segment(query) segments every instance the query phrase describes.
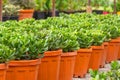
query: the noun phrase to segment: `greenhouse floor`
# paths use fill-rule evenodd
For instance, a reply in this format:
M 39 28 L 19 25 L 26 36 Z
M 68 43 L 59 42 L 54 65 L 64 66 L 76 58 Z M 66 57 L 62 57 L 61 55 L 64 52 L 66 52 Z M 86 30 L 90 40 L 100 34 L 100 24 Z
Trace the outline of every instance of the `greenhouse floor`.
M 106 64 L 104 68 L 100 68 L 99 71 L 105 72 L 109 70 L 110 70 L 110 64 Z M 90 80 L 90 74 L 87 74 L 85 78 L 73 78 L 73 80 Z M 119 62 L 120 64 L 120 61 L 118 61 Z

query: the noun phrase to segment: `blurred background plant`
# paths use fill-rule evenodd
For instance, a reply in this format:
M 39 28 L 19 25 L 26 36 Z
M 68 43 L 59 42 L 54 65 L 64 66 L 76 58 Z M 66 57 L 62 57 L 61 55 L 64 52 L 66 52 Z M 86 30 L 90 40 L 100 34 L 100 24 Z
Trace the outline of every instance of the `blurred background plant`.
M 3 16 L 9 16 L 18 15 L 18 11 L 20 8 L 20 6 L 18 5 L 16 6 L 12 4 L 9 0 L 3 0 L 3 12 L 2 10 Z
M 9 0 L 9 2 L 15 5 L 19 5 L 22 9 L 31 9 L 35 8 L 35 1 L 33 0 Z

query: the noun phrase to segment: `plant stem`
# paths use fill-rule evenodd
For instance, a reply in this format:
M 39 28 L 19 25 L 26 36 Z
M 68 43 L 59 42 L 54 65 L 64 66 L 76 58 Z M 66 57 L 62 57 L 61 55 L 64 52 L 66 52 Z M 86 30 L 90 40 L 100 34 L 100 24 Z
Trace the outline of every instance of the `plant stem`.
M 52 16 L 55 17 L 55 0 L 52 0 Z
M 2 0 L 0 0 L 0 21 L 2 21 Z
M 114 0 L 114 14 L 116 14 L 116 0 Z

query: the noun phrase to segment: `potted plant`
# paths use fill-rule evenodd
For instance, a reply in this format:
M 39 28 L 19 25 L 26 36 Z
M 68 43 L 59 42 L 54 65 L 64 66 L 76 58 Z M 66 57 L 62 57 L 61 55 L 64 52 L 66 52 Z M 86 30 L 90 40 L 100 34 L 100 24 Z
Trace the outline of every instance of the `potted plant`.
M 48 51 L 44 52 L 44 56 L 41 60 L 41 64 L 39 66 L 38 80 L 49 80 L 47 79 L 52 80 L 59 80 L 59 76 L 60 62 L 62 51 L 62 49 L 60 47 L 61 40 L 61 36 L 59 32 L 58 34 L 58 31 L 54 29 L 50 30 L 52 29 L 45 31 L 44 33 L 48 35 L 46 35 L 47 37 L 47 42 L 46 43 L 48 47 Z M 46 24 L 47 26 L 47 23 Z M 49 70 L 46 70 L 47 69 Z
M 89 68 L 92 68 L 94 70 L 98 70 L 100 66 L 103 66 L 105 62 L 105 61 L 102 60 L 104 55 L 103 53 L 104 47 L 102 44 L 104 41 L 106 37 L 107 36 L 103 34 L 103 31 L 99 30 L 90 30 L 91 35 L 90 33 L 91 37 L 93 37 L 93 40 L 91 48 L 92 46 L 92 53 L 90 61 Z M 97 60 L 96 58 L 97 56 Z M 92 32 L 91 33 L 91 31 L 92 31 Z
M 35 9 L 33 17 L 36 19 L 43 19 L 47 18 L 46 13 L 47 9 L 46 2 L 47 4 L 47 0 L 35 0 Z
M 104 8 L 101 6 L 97 7 L 98 8 L 94 7 L 93 6 L 93 11 L 91 12 L 98 14 L 103 14 L 103 12 Z
M 114 25 L 112 25 L 110 29 L 109 27 L 109 31 L 111 35 L 111 41 L 109 43 L 108 50 L 107 59 L 107 63 L 108 63 L 112 61 L 117 60 L 119 49 L 120 43 L 119 39 L 116 38 L 119 36 L 119 29 Z
M 71 32 L 69 28 L 68 29 L 64 29 L 63 27 L 62 31 L 60 31 L 62 37 L 61 38 L 61 42 L 60 46 L 63 51 L 62 55 L 61 53 L 60 69 L 59 80 L 72 80 L 73 75 L 74 71 L 75 60 L 76 58 L 77 52 L 75 51 L 79 49 L 79 45 L 77 40 L 77 36 L 74 34 L 77 32 Z
M 96 0 L 92 0 L 91 3 L 93 7 L 92 9 L 93 9 L 92 13 L 93 12 L 97 14 L 102 14 L 103 12 L 103 6 L 102 8 L 101 3 L 105 4 L 103 3 L 108 1 L 100 0 L 102 1 Z
M 58 12 L 59 13 L 64 12 L 64 10 L 66 10 L 68 2 L 67 4 L 67 0 L 60 0 L 62 1 L 58 0 L 56 2 L 56 9 Z M 58 16 L 59 16 L 59 14 L 55 15 Z
M 78 13 L 83 11 L 80 11 L 83 5 L 84 7 L 85 5 L 85 1 L 81 0 L 82 1 L 76 0 L 78 1 L 74 0 L 66 0 L 62 1 L 56 1 L 56 8 L 59 12 L 63 12 L 69 14 L 74 13 Z M 84 9 L 83 12 L 85 12 Z
M 106 6 L 108 7 L 104 7 L 104 11 L 103 14 L 105 14 L 105 15 L 113 12 L 113 10 L 111 6 Z
M 90 59 L 92 51 L 92 48 L 90 48 L 92 44 L 93 40 L 93 38 L 89 36 L 88 37 L 89 33 L 87 30 L 81 31 L 83 30 L 79 31 L 78 31 L 76 35 L 77 35 L 77 39 L 80 46 L 80 48 L 77 52 L 77 55 L 75 64 L 74 73 L 74 77 L 85 77 L 85 76 L 87 72 Z
M 36 80 L 37 78 L 37 77 L 40 61 L 39 57 L 40 58 L 41 57 L 40 53 L 43 53 L 47 49 L 45 45 L 46 40 L 39 38 L 42 36 L 38 33 L 36 32 L 26 31 L 33 28 L 31 27 L 33 26 L 29 27 L 27 23 L 27 27 L 29 28 L 20 27 L 22 28 L 17 29 L 16 25 L 11 27 L 7 28 L 7 30 L 4 30 L 2 34 L 4 34 L 5 35 L 2 42 L 6 45 L 10 47 L 10 49 L 14 50 L 14 58 L 11 62 L 10 60 L 9 67 L 9 69 L 7 71 L 7 80 L 15 80 L 19 79 L 24 80 L 28 79 L 31 80 Z M 24 24 L 18 24 L 22 26 Z M 31 76 L 28 74 L 32 74 Z
M 14 58 L 13 54 L 14 56 L 14 51 L 12 50 L 7 46 L 3 44 L 0 44 L 0 75 L 1 73 L 0 79 L 2 80 L 6 80 L 6 74 L 8 67 L 8 62 Z
M 15 5 L 20 5 L 21 9 L 22 8 L 19 12 L 19 20 L 21 20 L 27 18 L 32 18 L 33 16 L 34 9 L 35 5 L 34 0 L 13 0 L 15 1 L 11 0 L 10 2 L 11 2 Z
M 20 8 L 20 6 L 16 6 L 12 4 L 8 1 L 8 3 L 7 1 L 4 5 L 3 3 L 3 10 L 2 12 L 3 16 L 3 20 L 2 18 L 3 21 L 10 20 L 18 20 L 18 11 Z

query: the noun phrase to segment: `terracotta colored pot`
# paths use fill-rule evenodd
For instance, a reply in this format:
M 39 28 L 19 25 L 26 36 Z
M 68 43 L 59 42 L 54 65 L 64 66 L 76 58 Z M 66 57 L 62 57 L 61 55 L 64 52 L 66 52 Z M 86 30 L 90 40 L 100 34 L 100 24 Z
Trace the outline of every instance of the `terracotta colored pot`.
M 26 60 L 14 61 L 10 61 L 9 65 L 9 69 L 7 71 L 7 76 L 6 80 L 37 80 L 38 71 L 39 69 L 40 59 L 35 59 L 37 60 Z
M 6 75 L 7 67 L 9 67 L 5 64 L 0 64 L 0 80 L 6 80 Z
M 59 74 L 60 62 L 62 51 L 63 50 L 59 50 L 55 51 L 48 51 L 44 53 L 44 56 L 41 60 L 41 64 L 39 65 L 39 69 L 38 80 L 59 80 Z
M 119 45 L 118 57 L 119 60 L 120 58 L 120 47 Z M 120 37 L 116 38 L 120 41 Z
M 74 77 L 84 77 L 87 72 L 90 59 L 92 51 L 92 48 L 88 49 L 80 49 L 77 51 L 77 55 L 75 64 L 74 73 Z
M 101 63 L 102 56 L 103 54 L 104 46 L 92 46 L 92 53 L 89 65 L 89 69 L 98 70 Z
M 102 57 L 100 66 L 102 69 L 105 65 L 106 59 L 108 52 L 108 44 L 110 43 L 107 42 L 105 42 L 102 44 L 104 47 L 103 53 L 101 59 Z
M 120 45 L 120 41 L 117 39 L 113 39 L 109 42 L 108 51 L 107 57 L 106 60 L 108 64 L 110 62 L 118 59 L 118 53 Z
M 19 13 L 19 20 L 22 20 L 28 18 L 32 18 L 33 16 L 34 10 L 33 9 L 30 9 L 26 10 L 20 10 Z
M 59 80 L 72 80 L 74 71 L 75 60 L 76 58 L 77 52 L 67 52 L 69 53 L 64 53 L 61 55 L 61 59 L 60 68 Z

